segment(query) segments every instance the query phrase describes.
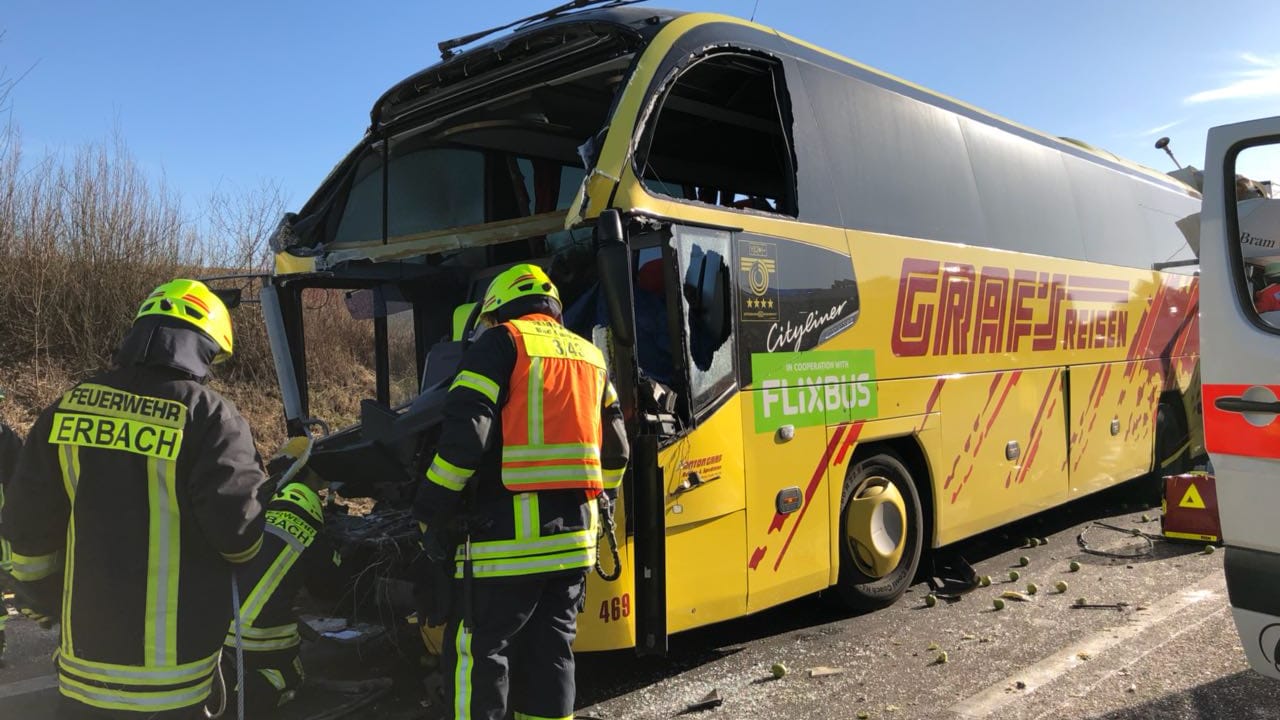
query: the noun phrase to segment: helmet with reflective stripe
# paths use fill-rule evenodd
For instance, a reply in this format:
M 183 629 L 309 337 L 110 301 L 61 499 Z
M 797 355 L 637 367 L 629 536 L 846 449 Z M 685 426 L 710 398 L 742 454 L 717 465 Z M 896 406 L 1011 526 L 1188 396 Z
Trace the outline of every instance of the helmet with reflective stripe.
M 187 279 L 176 279 L 159 286 L 142 303 L 135 319 L 155 315 L 173 317 L 189 323 L 209 336 L 220 347 L 214 363 L 222 362 L 233 354 L 233 333 L 229 312 L 222 300 L 200 281 Z
M 513 266 L 496 276 L 489 286 L 484 297 L 481 312 L 486 313 L 493 312 L 500 307 L 520 298 L 535 296 L 547 296 L 560 301 L 557 289 L 543 269 L 537 265 L 525 263 Z
M 277 492 L 274 499 L 288 501 L 304 509 L 317 523 L 323 520 L 322 504 L 316 491 L 301 482 L 294 482 L 286 485 Z

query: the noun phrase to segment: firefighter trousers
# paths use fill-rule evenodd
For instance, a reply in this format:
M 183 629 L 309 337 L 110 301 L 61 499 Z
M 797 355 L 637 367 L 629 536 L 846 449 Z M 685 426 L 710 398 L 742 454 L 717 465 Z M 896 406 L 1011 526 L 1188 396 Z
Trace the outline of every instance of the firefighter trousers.
M 461 602 L 456 602 L 444 635 L 443 669 L 448 715 L 452 720 L 502 720 L 507 717 L 508 693 L 515 720 L 559 720 L 572 718 L 575 698 L 575 663 L 571 646 L 576 635 L 577 617 L 584 599 L 586 570 L 512 578 L 473 580 L 471 629 L 461 623 Z M 460 590 L 454 598 L 464 597 Z

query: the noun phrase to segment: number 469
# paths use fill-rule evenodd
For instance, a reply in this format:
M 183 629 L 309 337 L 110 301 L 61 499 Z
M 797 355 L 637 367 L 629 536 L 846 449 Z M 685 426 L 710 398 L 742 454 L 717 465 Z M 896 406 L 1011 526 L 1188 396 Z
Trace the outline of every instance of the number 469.
M 618 621 L 629 616 L 631 611 L 631 604 L 629 592 L 618 597 L 614 597 L 601 602 L 598 617 L 604 622 Z

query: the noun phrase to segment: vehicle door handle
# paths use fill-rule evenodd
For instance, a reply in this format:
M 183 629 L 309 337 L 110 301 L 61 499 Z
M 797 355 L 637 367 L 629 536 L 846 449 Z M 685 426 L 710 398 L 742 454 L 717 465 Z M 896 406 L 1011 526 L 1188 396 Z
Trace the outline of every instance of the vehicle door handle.
M 1280 401 L 1270 401 L 1272 402 L 1246 400 L 1241 397 L 1222 397 L 1215 400 L 1215 407 L 1222 411 L 1241 413 L 1255 413 L 1280 414 Z

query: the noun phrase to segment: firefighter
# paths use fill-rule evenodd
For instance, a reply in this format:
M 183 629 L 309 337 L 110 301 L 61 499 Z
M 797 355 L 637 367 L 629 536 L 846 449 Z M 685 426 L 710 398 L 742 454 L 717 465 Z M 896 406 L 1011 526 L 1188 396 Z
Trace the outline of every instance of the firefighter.
M 232 356 L 232 326 L 226 306 L 203 282 L 179 279 L 161 285 L 145 299 L 117 351 L 111 369 L 71 388 L 35 420 L 8 491 L 2 524 L 12 547 L 13 575 L 34 612 L 61 619 L 61 637 L 57 660 L 61 718 L 196 718 L 211 693 L 225 632 L 232 617 L 233 567 L 252 560 L 262 544 L 263 508 L 270 494 L 248 425 L 233 405 L 204 384 L 214 364 Z
M 280 489 L 267 507 L 262 549 L 252 561 L 236 569 L 240 587 L 246 589 L 240 612 L 240 640 L 244 659 L 244 686 L 245 706 L 249 716 L 267 713 L 293 700 L 305 676 L 300 656 L 300 638 L 293 601 L 304 584 L 314 598 L 332 598 L 341 584 L 337 575 L 341 559 L 323 533 L 323 507 L 318 491 L 323 486 L 320 476 L 303 468 L 295 468 L 297 481 L 274 460 L 267 466 L 273 475 L 284 470 Z M 236 678 L 236 627 L 234 618 L 224 641 L 223 666 L 227 679 Z M 279 458 L 285 466 L 294 458 L 306 457 L 307 438 L 293 438 Z
M 7 425 L 0 421 L 0 513 L 3 509 L 5 488 L 14 471 L 22 445 L 21 437 Z M 6 603 L 2 596 L 7 589 L 8 581 L 7 576 L 12 570 L 9 543 L 4 538 L 3 526 L 0 526 L 0 666 L 3 666 L 3 658 L 6 641 L 5 632 L 8 613 Z M 5 392 L 0 389 L 0 403 L 5 399 Z
M 599 503 L 608 501 L 619 483 L 629 455 L 621 414 L 600 350 L 562 326 L 559 293 L 544 271 L 533 264 L 520 264 L 501 273 L 490 283 L 480 310 L 492 326 L 467 349 L 447 396 L 439 443 L 415 502 L 415 515 L 424 526 L 424 555 L 442 562 L 453 582 L 447 607 L 426 609 L 427 616 L 446 617 L 443 663 L 450 718 L 506 718 L 508 687 L 516 720 L 571 718 L 575 695 L 573 643 L 588 570 L 595 562 Z

